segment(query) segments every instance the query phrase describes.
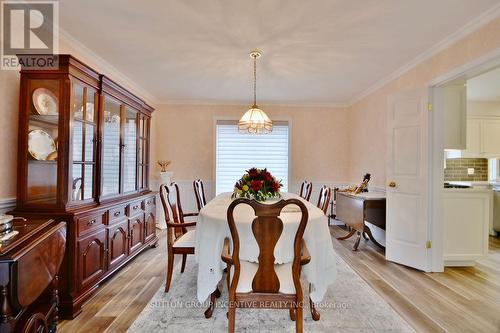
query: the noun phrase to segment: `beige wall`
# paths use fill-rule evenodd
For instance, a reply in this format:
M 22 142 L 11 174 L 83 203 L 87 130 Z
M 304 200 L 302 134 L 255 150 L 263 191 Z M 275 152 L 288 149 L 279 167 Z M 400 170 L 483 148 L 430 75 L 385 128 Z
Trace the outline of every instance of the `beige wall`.
M 264 111 L 274 120 L 289 120 L 291 124 L 291 181 L 298 181 L 304 179 L 334 181 L 346 181 L 349 173 L 349 131 L 351 127 L 348 110 L 340 108 L 267 106 Z M 217 118 L 238 120 L 249 106 L 165 105 L 159 105 L 153 116 L 153 139 L 154 143 L 152 160 L 154 164 L 159 159 L 173 161 L 168 170 L 173 171 L 177 180 L 192 180 L 198 178 L 206 180 L 214 180 L 214 122 Z
M 292 181 L 305 178 L 326 181 L 359 181 L 365 171 L 373 174 L 373 186 L 385 186 L 386 136 L 386 116 L 387 96 L 399 90 L 424 87 L 434 78 L 477 58 L 500 46 L 500 19 L 497 19 L 448 48 L 422 63 L 392 82 L 371 94 L 347 109 L 337 108 L 276 107 L 268 106 L 264 109 L 274 119 L 289 119 L 292 123 Z M 171 169 L 176 173 L 176 179 L 187 180 L 197 178 L 212 179 L 214 163 L 213 142 L 214 131 L 213 126 L 214 117 L 218 116 L 238 118 L 245 110 L 246 106 L 229 106 L 159 105 L 154 115 L 152 149 L 152 162 L 156 163 L 156 159 L 172 159 Z M 18 96 L 19 82 L 18 73 L 14 71 L 0 71 L 0 126 L 0 151 L 2 158 L 0 185 L 0 200 L 15 197 Z M 102 73 L 109 73 L 104 64 L 95 61 L 91 55 L 85 54 L 61 41 L 60 53 L 70 53 Z M 127 87 L 127 82 L 122 82 L 111 74 L 112 78 Z
M 0 70 L 0 155 L 2 159 L 0 166 L 0 200 L 14 198 L 16 191 L 16 183 L 17 147 L 18 109 L 19 87 L 19 73 L 16 71 L 8 71 Z
M 451 71 L 456 68 L 500 47 L 500 19 L 496 19 L 490 23 L 444 50 L 418 65 L 403 75 L 354 104 L 349 109 L 356 134 L 351 137 L 350 144 L 350 170 L 349 179 L 353 180 L 359 178 L 360 174 L 366 171 L 372 173 L 373 177 L 372 184 L 383 188 L 386 180 L 385 170 L 386 166 L 386 121 L 387 99 L 389 95 L 402 90 L 426 87 L 432 80 Z

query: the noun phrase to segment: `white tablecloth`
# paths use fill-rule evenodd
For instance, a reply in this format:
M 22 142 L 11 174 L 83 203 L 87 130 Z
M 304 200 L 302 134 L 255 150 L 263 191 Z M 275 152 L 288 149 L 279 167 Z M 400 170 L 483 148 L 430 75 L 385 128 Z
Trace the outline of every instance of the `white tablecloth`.
M 196 228 L 195 258 L 199 265 L 197 284 L 197 294 L 199 302 L 204 302 L 216 288 L 218 283 L 222 278 L 225 265 L 221 259 L 221 255 L 224 239 L 231 238 L 226 216 L 228 208 L 231 202 L 230 193 L 224 193 L 219 195 L 211 201 L 200 211 Z M 312 260 L 302 268 L 302 274 L 312 286 L 311 298 L 316 304 L 322 300 L 328 287 L 336 279 L 336 261 L 328 225 L 327 218 L 319 208 L 302 199 L 308 209 L 309 219 L 303 237 Z M 240 259 L 256 262 L 259 254 L 258 246 L 251 229 L 251 224 L 255 216 L 250 206 L 242 204 L 236 207 L 234 214 L 240 240 Z M 284 263 L 293 261 L 293 242 L 301 215 L 298 207 L 289 205 L 282 212 L 280 217 L 283 222 L 283 231 L 275 249 L 276 263 Z M 297 194 L 285 193 L 281 196 L 285 199 L 294 198 L 300 198 Z

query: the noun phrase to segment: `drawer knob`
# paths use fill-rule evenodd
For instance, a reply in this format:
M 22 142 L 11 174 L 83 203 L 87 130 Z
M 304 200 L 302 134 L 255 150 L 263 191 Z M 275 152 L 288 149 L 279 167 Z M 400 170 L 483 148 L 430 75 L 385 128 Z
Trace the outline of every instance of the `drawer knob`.
M 94 219 L 90 221 L 86 224 L 88 224 L 90 226 L 95 224 L 96 222 L 96 220 Z
M 392 182 L 389 182 L 388 186 L 392 188 L 395 188 L 396 186 L 396 182 L 394 181 L 390 181 Z
M 132 208 L 134 210 L 136 210 L 140 207 L 138 205 L 134 205 Z
M 116 211 L 115 213 L 114 211 L 114 216 L 116 217 L 120 216 L 121 212 L 120 211 Z

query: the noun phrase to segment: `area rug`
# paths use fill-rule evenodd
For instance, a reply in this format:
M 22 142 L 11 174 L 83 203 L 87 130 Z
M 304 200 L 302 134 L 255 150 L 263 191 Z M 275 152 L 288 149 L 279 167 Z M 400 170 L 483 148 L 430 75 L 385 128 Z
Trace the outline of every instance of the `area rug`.
M 338 270 L 338 276 L 335 283 L 330 286 L 319 309 L 321 316 L 320 321 L 313 321 L 308 308 L 304 309 L 304 332 L 415 332 L 377 293 L 340 258 L 337 258 Z M 198 304 L 196 294 L 197 266 L 193 256 L 189 256 L 185 272 L 181 275 L 179 264 L 175 268 L 169 293 L 164 293 L 162 286 L 127 331 L 131 333 L 186 332 L 227 332 L 227 320 L 226 313 L 227 289 L 224 282 L 219 284 L 222 294 L 211 319 L 205 319 L 203 314 L 207 304 Z M 287 310 L 251 309 L 236 309 L 236 332 L 295 332 L 295 322 L 291 321 Z M 307 297 L 307 283 L 303 281 L 304 296 Z

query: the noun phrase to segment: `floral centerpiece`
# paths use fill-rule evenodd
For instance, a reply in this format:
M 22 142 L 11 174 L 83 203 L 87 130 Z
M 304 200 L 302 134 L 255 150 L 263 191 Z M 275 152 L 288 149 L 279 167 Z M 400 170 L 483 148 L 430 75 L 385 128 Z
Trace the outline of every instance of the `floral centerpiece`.
M 233 193 L 232 198 L 241 197 L 252 199 L 259 201 L 264 201 L 270 198 L 281 197 L 280 188 L 284 185 L 274 177 L 265 169 L 251 168 L 243 175 L 241 179 L 236 182 Z

